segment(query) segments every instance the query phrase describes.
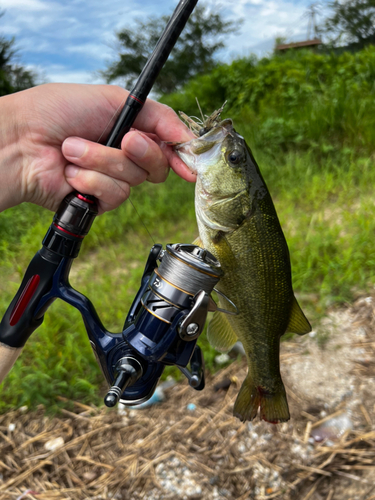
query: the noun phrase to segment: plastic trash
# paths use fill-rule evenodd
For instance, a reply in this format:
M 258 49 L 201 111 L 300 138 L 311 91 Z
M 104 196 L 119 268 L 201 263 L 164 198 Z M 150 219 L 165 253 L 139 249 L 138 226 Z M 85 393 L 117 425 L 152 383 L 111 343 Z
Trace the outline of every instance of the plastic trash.
M 215 357 L 215 362 L 220 365 L 227 363 L 229 360 L 230 362 L 230 358 L 228 354 L 224 353 L 224 354 L 219 355 Z
M 154 393 L 151 398 L 144 402 L 138 405 L 130 406 L 126 406 L 126 408 L 132 410 L 136 410 L 143 409 L 148 407 L 162 402 L 166 399 L 164 391 L 169 388 L 176 384 L 176 382 L 173 378 L 162 383 L 156 388 Z
M 353 424 L 348 413 L 344 411 L 343 413 L 328 419 L 320 425 L 316 427 L 311 430 L 311 435 L 315 442 L 330 441 L 337 441 L 343 436 L 346 431 L 353 429 Z
M 161 387 L 157 387 L 154 393 L 151 397 L 151 398 L 144 402 L 138 405 L 130 406 L 126 407 L 132 410 L 137 410 L 146 408 L 164 401 L 165 399 L 164 391 Z

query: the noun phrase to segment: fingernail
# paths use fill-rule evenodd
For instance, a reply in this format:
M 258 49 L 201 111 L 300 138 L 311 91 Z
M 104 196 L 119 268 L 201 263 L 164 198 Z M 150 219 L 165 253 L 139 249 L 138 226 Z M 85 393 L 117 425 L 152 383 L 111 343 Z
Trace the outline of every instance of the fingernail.
M 64 155 L 75 158 L 81 158 L 83 155 L 86 149 L 86 142 L 81 140 L 77 138 L 67 138 L 63 144 L 63 151 Z
M 148 144 L 146 140 L 139 134 L 133 134 L 132 138 L 129 141 L 126 146 L 126 151 L 131 155 L 137 158 L 143 158 L 145 155 L 148 149 Z
M 71 165 L 70 165 L 65 168 L 65 177 L 69 178 L 73 178 L 76 177 L 80 169 L 78 167 Z

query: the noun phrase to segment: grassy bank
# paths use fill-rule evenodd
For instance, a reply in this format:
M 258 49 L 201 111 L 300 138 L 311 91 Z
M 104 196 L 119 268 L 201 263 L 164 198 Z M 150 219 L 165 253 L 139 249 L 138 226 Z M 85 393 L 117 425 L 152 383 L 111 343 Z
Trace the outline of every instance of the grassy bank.
M 304 309 L 313 323 L 329 306 L 351 300 L 356 295 L 372 288 L 375 282 L 375 209 L 373 191 L 375 183 L 374 155 L 375 75 L 375 48 L 370 48 L 357 54 L 344 54 L 338 58 L 331 55 L 298 54 L 289 58 L 274 58 L 258 61 L 250 58 L 219 66 L 209 75 L 204 75 L 189 83 L 182 93 L 165 97 L 164 101 L 190 114 L 196 114 L 195 95 L 199 98 L 205 112 L 210 113 L 228 99 L 225 115 L 234 117 L 236 129 L 245 137 L 252 149 L 273 197 L 290 248 L 294 288 Z M 107 329 L 121 332 L 125 317 L 137 289 L 152 241 L 140 220 L 147 226 L 155 242 L 190 242 L 197 236 L 193 201 L 195 187 L 172 175 L 166 184 L 155 186 L 147 183 L 132 190 L 132 200 L 138 212 L 128 202 L 115 211 L 97 218 L 72 269 L 72 285 L 90 297 Z M 58 394 L 73 399 L 100 401 L 104 384 L 99 368 L 92 354 L 80 314 L 72 308 L 58 301 L 48 310 L 43 326 L 34 333 L 17 364 L 3 384 L 0 410 L 25 404 L 34 406 L 42 402 L 49 406 L 56 404 Z M 0 216 L 0 315 L 4 312 L 17 290 L 26 267 L 37 250 L 53 215 L 35 206 L 24 205 L 7 211 Z M 207 366 L 215 370 L 214 353 L 202 336 Z
M 341 152 L 322 163 L 310 151 L 304 154 L 288 153 L 278 159 L 255 150 L 256 157 L 271 191 L 291 252 L 294 286 L 304 308 L 312 321 L 325 311 L 328 305 L 349 300 L 353 295 L 372 286 L 375 282 L 375 252 L 374 248 L 375 214 L 373 191 L 375 176 L 373 161 L 368 158 L 352 158 Z M 3 385 L 0 409 L 26 404 L 33 405 L 43 402 L 48 405 L 56 404 L 56 396 L 61 395 L 74 399 L 100 401 L 104 386 L 102 376 L 91 351 L 80 314 L 74 309 L 58 300 L 47 312 L 43 326 L 35 332 L 26 346 L 20 359 Z M 118 210 L 98 218 L 71 272 L 71 284 L 91 298 L 103 322 L 110 331 L 121 331 L 125 317 L 138 286 L 145 262 L 152 242 L 131 205 L 126 204 Z M 164 244 L 178 241 L 191 242 L 196 234 L 193 200 L 193 187 L 173 177 L 163 186 L 146 185 L 133 194 L 133 202 L 155 240 Z M 1 301 L 1 310 L 4 311 L 18 287 L 21 277 L 30 258 L 38 248 L 52 215 L 35 207 L 20 207 L 13 210 L 16 223 L 12 228 L 13 239 L 3 238 Z M 215 369 L 214 352 L 202 338 L 209 369 Z M 36 218 L 38 222 L 20 236 L 20 224 Z M 239 122 L 238 129 L 246 136 L 248 125 Z

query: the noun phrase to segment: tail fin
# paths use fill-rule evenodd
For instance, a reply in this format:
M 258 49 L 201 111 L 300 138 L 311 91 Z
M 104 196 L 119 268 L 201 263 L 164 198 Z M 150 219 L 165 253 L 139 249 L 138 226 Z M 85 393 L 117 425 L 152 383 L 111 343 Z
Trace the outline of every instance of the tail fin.
M 249 373 L 242 385 L 234 406 L 234 416 L 238 417 L 241 421 L 251 420 L 255 418 L 260 407 L 260 418 L 271 423 L 278 423 L 287 421 L 290 417 L 286 396 L 285 389 L 281 381 L 279 390 L 275 393 L 271 393 L 261 386 L 256 387 Z

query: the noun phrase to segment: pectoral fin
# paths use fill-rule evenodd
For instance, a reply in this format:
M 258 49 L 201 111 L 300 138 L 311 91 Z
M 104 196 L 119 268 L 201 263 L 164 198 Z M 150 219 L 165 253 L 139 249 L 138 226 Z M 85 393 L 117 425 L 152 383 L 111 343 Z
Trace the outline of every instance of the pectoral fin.
M 198 246 L 202 248 L 204 248 L 204 246 L 200 237 L 198 236 L 193 242 L 192 244 Z
M 301 335 L 311 332 L 311 326 L 309 322 L 305 316 L 297 301 L 295 297 L 293 297 L 291 312 L 289 322 L 287 329 L 288 332 L 295 333 Z
M 221 352 L 227 352 L 234 345 L 237 340 L 237 336 L 234 332 L 228 321 L 227 317 L 223 313 L 215 312 L 208 326 L 207 335 L 208 340 L 211 345 L 216 349 Z

